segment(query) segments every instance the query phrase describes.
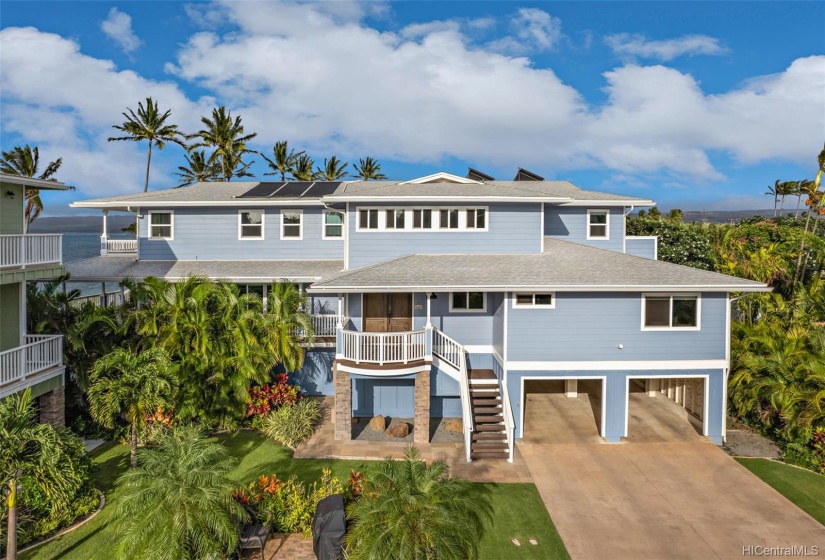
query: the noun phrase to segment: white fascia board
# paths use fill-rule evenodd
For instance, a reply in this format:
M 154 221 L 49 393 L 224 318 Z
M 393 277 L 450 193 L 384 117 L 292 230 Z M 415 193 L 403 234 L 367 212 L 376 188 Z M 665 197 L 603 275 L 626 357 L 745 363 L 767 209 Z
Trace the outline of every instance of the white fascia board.
M 641 286 L 587 285 L 582 286 L 566 285 L 562 286 L 544 285 L 435 285 L 364 286 L 346 285 L 328 286 L 311 286 L 306 290 L 310 293 L 357 293 L 416 292 L 437 291 L 446 292 L 459 290 L 464 291 L 475 291 L 496 292 L 542 290 L 561 292 L 598 292 L 602 293 L 623 292 L 663 292 L 667 293 L 691 291 L 710 293 L 717 292 L 772 292 L 773 289 L 765 285 L 748 286 L 704 285 L 645 285 Z
M 48 190 L 67 190 L 71 188 L 63 183 L 62 182 L 33 178 L 4 174 L 0 174 L 0 183 L 4 183 L 27 186 L 33 188 Z
M 218 201 L 150 201 L 140 200 L 105 202 L 86 201 L 74 202 L 68 206 L 75 208 L 125 209 L 131 207 L 152 208 L 185 207 L 228 207 L 251 208 L 265 206 L 279 207 L 290 206 L 298 207 L 313 206 L 325 206 L 321 199 L 303 200 L 244 199 L 233 199 Z
M 420 184 L 436 182 L 439 179 L 443 179 L 449 182 L 461 184 L 483 184 L 482 182 L 448 173 L 444 172 L 440 172 L 414 179 L 399 183 L 397 184 Z
M 728 367 L 728 361 L 723 359 L 693 360 L 623 361 L 618 360 L 602 361 L 506 361 L 507 370 L 514 371 L 629 371 L 652 370 L 688 370 L 721 369 Z M 707 374 L 698 374 L 694 377 L 703 377 Z M 634 375 L 633 377 L 646 377 L 642 375 Z M 660 373 L 654 377 L 662 377 Z M 673 377 L 688 377 L 683 375 Z
M 425 202 L 436 206 L 445 202 L 466 202 L 470 203 L 491 202 L 512 202 L 516 203 L 551 202 L 565 202 L 571 200 L 569 197 L 537 197 L 523 196 L 518 197 L 504 196 L 386 196 L 327 196 L 322 199 L 329 202 L 347 202 L 370 203 L 416 202 L 418 203 Z
M 560 206 L 573 207 L 599 207 L 603 206 L 618 207 L 632 206 L 636 207 L 647 206 L 651 207 L 656 205 L 655 202 L 648 200 L 574 200 L 560 204 Z

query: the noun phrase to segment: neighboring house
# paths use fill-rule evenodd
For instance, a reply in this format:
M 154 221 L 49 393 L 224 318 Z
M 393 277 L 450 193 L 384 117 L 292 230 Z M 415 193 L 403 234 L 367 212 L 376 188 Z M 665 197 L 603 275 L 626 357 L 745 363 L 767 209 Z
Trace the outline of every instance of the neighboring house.
M 463 417 L 467 456 L 512 457 L 512 442 L 532 430 L 525 422 L 526 392 L 547 383 L 564 383 L 568 395 L 575 395 L 578 380 L 597 381 L 600 434 L 609 443 L 627 437 L 628 399 L 631 380 L 640 380 L 648 392 L 661 391 L 695 416 L 709 440 L 722 444 L 729 358 L 730 292 L 767 291 L 765 284 L 656 261 L 656 239 L 625 236 L 625 217 L 635 208 L 653 206 L 652 201 L 579 189 L 567 181 L 546 181 L 521 169 L 515 181 L 496 181 L 471 169 L 470 179 L 442 173 L 409 181 L 199 183 L 191 187 L 78 202 L 72 206 L 104 210 L 135 213 L 138 221 L 138 240 L 126 248 L 102 237 L 102 256 L 70 265 L 74 280 L 109 281 L 153 275 L 175 281 L 193 273 L 231 281 L 266 298 L 266 285 L 276 279 L 291 279 L 309 292 L 319 343 L 308 351 L 305 367 L 292 375 L 307 394 L 335 395 L 335 434 L 338 439 L 350 439 L 352 417 L 383 415 L 414 418 L 414 441 L 428 441 L 428 417 Z
M 52 279 L 65 273 L 62 263 L 62 236 L 58 234 L 24 234 L 25 189 L 34 188 L 42 190 L 66 190 L 66 186 L 57 182 L 0 174 L 0 399 L 30 387 L 33 396 L 37 398 L 41 421 L 61 426 L 65 424 L 64 366 L 61 335 L 33 335 L 27 333 L 26 306 L 26 282 Z

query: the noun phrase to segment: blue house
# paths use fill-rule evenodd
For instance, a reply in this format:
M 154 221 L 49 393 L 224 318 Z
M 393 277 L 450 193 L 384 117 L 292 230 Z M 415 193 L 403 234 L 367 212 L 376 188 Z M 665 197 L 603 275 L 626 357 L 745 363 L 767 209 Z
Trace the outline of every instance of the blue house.
M 291 375 L 309 395 L 335 395 L 335 438 L 350 439 L 352 418 L 379 415 L 414 418 L 414 441 L 428 442 L 430 417 L 462 417 L 467 460 L 478 457 L 512 458 L 514 440 L 528 436 L 532 427 L 525 409 L 531 391 L 559 390 L 571 397 L 586 385 L 600 438 L 615 443 L 628 436 L 631 390 L 666 397 L 682 407 L 709 440 L 721 445 L 725 436 L 726 385 L 729 365 L 730 294 L 770 290 L 764 284 L 658 261 L 656 238 L 626 236 L 625 217 L 635 209 L 652 206 L 653 201 L 580 189 L 566 181 L 546 181 L 522 169 L 513 181 L 497 181 L 471 170 L 467 178 L 443 173 L 406 181 L 200 183 L 190 187 L 78 202 L 73 207 L 102 209 L 104 220 L 100 257 L 66 265 L 75 280 L 100 282 L 154 276 L 174 281 L 193 274 L 234 282 L 266 299 L 269 282 L 289 278 L 309 293 L 318 343 L 308 349 L 305 366 Z M 109 211 L 132 212 L 137 220 L 137 241 L 108 240 L 105 223 Z

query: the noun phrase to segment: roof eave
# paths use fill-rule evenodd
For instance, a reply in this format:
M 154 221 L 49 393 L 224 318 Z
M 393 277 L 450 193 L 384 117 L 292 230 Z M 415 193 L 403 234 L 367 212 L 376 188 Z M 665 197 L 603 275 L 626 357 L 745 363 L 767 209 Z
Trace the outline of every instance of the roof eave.
M 307 291 L 311 293 L 326 293 L 330 292 L 345 293 L 358 292 L 362 293 L 400 291 L 412 291 L 416 292 L 433 291 L 450 291 L 454 290 L 499 292 L 512 291 L 546 290 L 556 292 L 685 292 L 724 293 L 763 292 L 772 292 L 773 288 L 763 284 L 758 284 L 753 286 L 709 285 L 627 285 L 623 286 L 609 285 L 589 285 L 585 286 L 565 285 L 415 285 L 381 286 L 327 285 L 311 285 Z
M 0 174 L 0 183 L 6 183 L 26 186 L 31 188 L 35 188 L 43 190 L 68 190 L 72 188 L 59 181 L 55 181 L 40 179 L 4 174 Z
M 214 201 L 162 201 L 130 200 L 108 201 L 85 201 L 73 202 L 69 206 L 73 208 L 103 209 L 122 208 L 156 208 L 179 207 L 239 207 L 237 208 L 260 206 L 324 206 L 324 202 L 320 199 L 285 200 L 261 199 L 233 199 Z

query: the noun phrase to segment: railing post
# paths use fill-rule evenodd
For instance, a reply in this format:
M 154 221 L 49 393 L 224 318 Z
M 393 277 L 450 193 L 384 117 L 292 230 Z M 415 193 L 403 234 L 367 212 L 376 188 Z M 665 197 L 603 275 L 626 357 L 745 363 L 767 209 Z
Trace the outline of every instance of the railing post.
M 336 359 L 340 359 L 344 358 L 344 334 L 343 327 L 340 321 L 339 321 L 336 327 Z
M 384 360 L 385 335 L 381 334 L 380 334 L 378 338 L 379 348 L 379 364 L 383 366 Z
M 20 236 L 18 239 L 19 246 L 18 247 L 18 251 L 20 262 L 21 268 L 26 268 L 27 259 L 26 246 L 25 244 L 26 240 L 26 236 Z
M 27 356 L 27 348 L 24 344 L 19 353 L 19 363 L 18 368 L 19 366 L 20 379 L 25 380 L 27 376 L 26 360 Z
M 433 342 L 434 330 L 431 324 L 425 327 L 425 349 L 424 356 L 425 360 L 429 360 L 432 361 L 433 347 Z

